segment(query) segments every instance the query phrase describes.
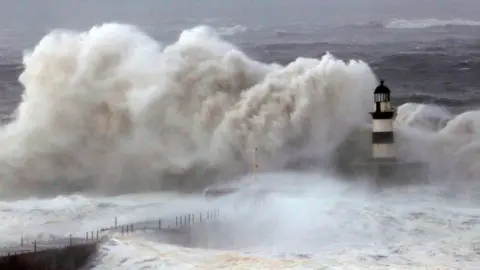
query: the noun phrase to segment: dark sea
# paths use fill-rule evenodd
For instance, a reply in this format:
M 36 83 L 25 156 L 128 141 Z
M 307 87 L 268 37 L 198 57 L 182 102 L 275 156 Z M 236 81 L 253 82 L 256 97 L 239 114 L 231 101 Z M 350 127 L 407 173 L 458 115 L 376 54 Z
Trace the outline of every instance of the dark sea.
M 142 234 L 126 236 L 116 235 L 102 246 L 88 267 L 94 269 L 478 269 L 480 263 L 480 110 L 480 2 L 472 0 L 353 0 L 333 1 L 311 0 L 223 0 L 173 0 L 154 1 L 74 0 L 14 1 L 0 0 L 0 114 L 3 120 L 0 135 L 0 245 L 15 244 L 22 234 L 25 241 L 77 234 L 112 225 L 114 218 L 123 224 L 219 208 L 222 219 L 218 227 L 199 232 L 198 241 L 186 248 Z M 427 183 L 396 187 L 380 191 L 370 191 L 361 175 L 354 181 L 344 181 L 343 176 L 331 172 L 336 163 L 365 158 L 362 148 L 370 149 L 372 93 L 381 79 L 386 81 L 396 108 L 395 133 L 399 159 L 427 163 L 430 169 Z M 207 201 L 201 193 L 208 185 L 234 181 L 244 185 L 266 188 L 272 191 L 259 197 L 243 192 Z M 310 169 L 288 169 L 307 160 Z

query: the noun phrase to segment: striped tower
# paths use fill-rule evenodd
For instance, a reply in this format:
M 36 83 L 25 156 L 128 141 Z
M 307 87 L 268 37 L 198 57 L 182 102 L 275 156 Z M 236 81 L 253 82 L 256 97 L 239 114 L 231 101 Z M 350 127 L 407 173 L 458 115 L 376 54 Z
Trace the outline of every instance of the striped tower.
M 381 161 L 396 161 L 396 156 L 393 126 L 393 122 L 395 114 L 395 110 L 390 103 L 390 89 L 384 85 L 384 81 L 382 80 L 379 86 L 374 90 L 374 107 L 372 112 L 369 113 L 372 115 L 372 122 L 373 126 L 372 133 L 372 156 L 374 160 Z

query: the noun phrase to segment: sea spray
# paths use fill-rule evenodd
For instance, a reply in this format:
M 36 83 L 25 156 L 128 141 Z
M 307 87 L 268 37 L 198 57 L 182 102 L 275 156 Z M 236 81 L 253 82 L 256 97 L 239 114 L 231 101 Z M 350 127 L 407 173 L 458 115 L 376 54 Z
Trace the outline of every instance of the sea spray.
M 373 91 L 378 81 L 368 64 L 358 60 L 342 61 L 327 53 L 319 59 L 299 58 L 285 66 L 275 63 L 263 63 L 250 58 L 237 47 L 222 39 L 212 27 L 201 26 L 183 31 L 175 43 L 164 46 L 132 25 L 104 24 L 85 32 L 55 30 L 43 38 L 34 49 L 24 55 L 24 70 L 19 79 L 24 87 L 22 101 L 17 108 L 14 121 L 3 127 L 1 134 L 0 169 L 2 191 L 15 194 L 25 190 L 31 193 L 60 193 L 68 191 L 129 192 L 156 189 L 177 189 L 198 190 L 215 181 L 226 181 L 234 175 L 248 173 L 252 160 L 252 151 L 257 148 L 258 160 L 264 170 L 274 170 L 290 166 L 302 158 L 335 164 L 337 152 L 348 151 L 346 162 L 367 154 L 364 150 L 356 151 L 355 147 L 339 148 L 358 129 L 367 134 Z M 448 145 L 457 152 L 475 138 L 475 131 L 456 124 L 460 132 L 472 134 L 454 137 L 450 127 L 461 115 L 448 122 L 448 118 L 442 117 L 428 128 L 434 130 L 424 136 L 415 131 L 413 125 L 423 125 L 421 119 L 431 124 L 431 116 L 419 116 L 421 110 L 408 110 L 395 122 L 399 134 L 399 146 L 408 158 L 426 160 L 440 156 L 432 162 L 441 168 L 450 155 L 441 145 Z M 369 147 L 369 140 L 353 138 L 353 146 Z

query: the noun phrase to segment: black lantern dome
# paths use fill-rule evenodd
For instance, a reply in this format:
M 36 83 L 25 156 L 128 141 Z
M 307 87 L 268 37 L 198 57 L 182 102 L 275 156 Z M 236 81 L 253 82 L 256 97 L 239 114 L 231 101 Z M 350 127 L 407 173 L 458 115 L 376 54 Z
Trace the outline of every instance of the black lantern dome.
M 374 101 L 377 102 L 389 102 L 390 100 L 390 93 L 391 93 L 390 89 L 386 86 L 385 87 L 384 82 L 382 79 L 379 86 L 377 86 L 374 92 Z
M 374 94 L 389 94 L 391 93 L 390 89 L 386 86 L 384 84 L 384 80 L 381 80 L 380 83 L 380 85 L 375 89 Z
M 391 93 L 390 89 L 386 86 L 385 85 L 383 80 L 381 80 L 379 86 L 377 86 L 374 92 L 374 111 L 370 113 L 372 115 L 373 119 L 393 119 L 395 112 L 390 103 L 390 93 Z

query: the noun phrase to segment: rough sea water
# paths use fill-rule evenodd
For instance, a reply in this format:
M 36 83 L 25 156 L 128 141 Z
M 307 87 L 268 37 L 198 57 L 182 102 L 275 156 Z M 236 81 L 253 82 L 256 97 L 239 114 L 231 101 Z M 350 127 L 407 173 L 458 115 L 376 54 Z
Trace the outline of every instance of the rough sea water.
M 480 269 L 480 115 L 477 109 L 480 104 L 480 4 L 473 0 L 445 1 L 310 1 L 150 1 L 121 3 L 117 1 L 0 1 L 0 111 L 4 120 L 0 133 L 0 244 L 18 243 L 22 233 L 27 240 L 72 234 L 82 236 L 87 231 L 113 225 L 115 216 L 120 224 L 219 208 L 222 222 L 214 228 L 203 228 L 188 248 L 158 241 L 147 235 L 118 236 L 103 245 L 89 266 L 94 269 Z M 426 162 L 430 168 L 428 183 L 372 190 L 364 177 L 346 181 L 334 168 L 368 156 L 372 92 L 382 78 L 393 92 L 393 101 L 399 112 L 394 125 L 400 159 Z M 272 191 L 260 196 L 246 191 L 209 201 L 201 195 L 207 186 L 236 180 L 247 186 L 263 186 Z M 253 149 L 257 148 L 258 174 L 252 176 Z

